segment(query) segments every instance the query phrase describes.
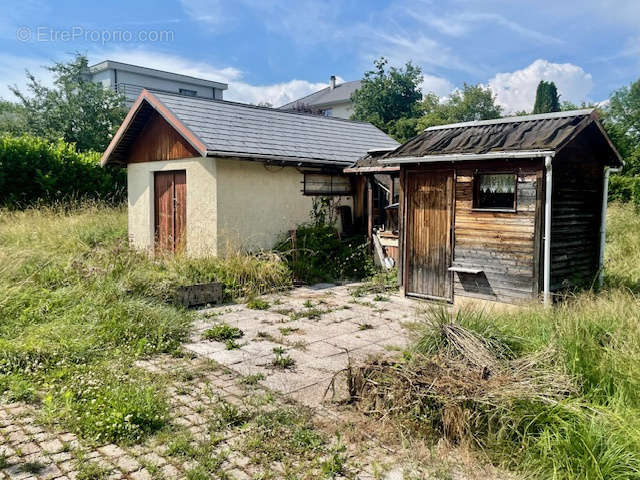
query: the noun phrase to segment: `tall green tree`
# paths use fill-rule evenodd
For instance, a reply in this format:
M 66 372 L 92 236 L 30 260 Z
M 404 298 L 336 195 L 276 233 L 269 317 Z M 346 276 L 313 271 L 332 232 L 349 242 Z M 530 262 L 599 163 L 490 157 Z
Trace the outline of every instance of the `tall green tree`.
M 418 121 L 418 129 L 422 130 L 430 126 L 461 122 L 500 118 L 502 114 L 502 107 L 496 103 L 496 98 L 490 88 L 486 88 L 479 84 L 471 85 L 465 83 L 461 90 L 456 90 L 444 101 L 434 94 L 426 94 L 421 104 L 422 115 Z
M 533 113 L 536 114 L 554 112 L 560 111 L 561 109 L 559 97 L 555 83 L 553 81 L 548 82 L 541 80 L 537 88 L 535 101 L 533 109 Z
M 5 100 L 0 100 L 0 133 L 16 135 L 22 134 L 28 130 L 28 125 L 24 109 L 21 105 Z
M 381 58 L 374 61 L 374 69 L 365 73 L 360 87 L 352 96 L 354 112 L 352 118 L 356 120 L 371 122 L 379 128 L 392 135 L 399 135 L 398 140 L 403 141 L 407 135 L 411 137 L 415 135 L 415 128 L 416 121 L 407 119 L 415 119 L 419 114 L 419 105 L 422 95 L 420 88 L 423 78 L 421 69 L 409 62 L 403 68 L 389 67 L 387 59 Z
M 627 86 L 624 86 L 613 92 L 610 98 L 609 106 L 605 110 L 603 121 L 606 129 L 625 161 L 624 173 L 636 176 L 640 175 L 640 79 Z
M 85 55 L 77 54 L 72 61 L 65 63 L 58 62 L 47 68 L 54 74 L 54 84 L 51 88 L 46 86 L 27 70 L 27 94 L 14 86 L 9 88 L 16 95 L 23 110 L 27 125 L 27 133 L 53 141 L 61 138 L 67 142 L 74 143 L 79 151 L 94 150 L 100 151 L 104 150 L 126 114 L 126 110 L 123 96 L 114 91 L 90 80 L 87 75 L 88 69 L 88 61 Z

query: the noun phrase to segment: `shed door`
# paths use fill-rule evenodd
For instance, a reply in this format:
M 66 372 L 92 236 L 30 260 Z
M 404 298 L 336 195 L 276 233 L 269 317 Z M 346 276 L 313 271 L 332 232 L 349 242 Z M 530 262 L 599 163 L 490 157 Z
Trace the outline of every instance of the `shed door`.
M 185 247 L 186 211 L 186 170 L 177 170 L 175 171 L 154 172 L 154 191 L 155 245 L 157 250 L 175 252 Z
M 406 177 L 407 193 L 407 221 L 405 258 L 406 294 L 415 296 L 452 301 L 452 276 L 448 269 L 451 264 L 451 236 L 453 193 L 453 171 L 408 172 Z

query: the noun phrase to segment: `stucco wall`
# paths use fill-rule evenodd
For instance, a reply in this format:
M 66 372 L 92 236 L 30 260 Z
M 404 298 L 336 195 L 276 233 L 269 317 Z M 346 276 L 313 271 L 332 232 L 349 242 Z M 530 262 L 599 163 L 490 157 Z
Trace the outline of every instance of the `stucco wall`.
M 222 253 L 226 247 L 243 248 L 251 250 L 271 249 L 282 234 L 309 220 L 309 213 L 312 207 L 313 197 L 302 195 L 303 174 L 294 167 L 283 167 L 267 166 L 260 162 L 235 159 L 216 159 L 218 230 L 218 251 Z M 352 206 L 352 197 L 340 197 L 340 204 Z
M 217 254 L 216 229 L 216 162 L 210 158 L 194 158 L 181 160 L 134 163 L 128 165 L 128 216 L 129 238 L 132 245 L 141 249 L 153 249 L 154 225 L 153 180 L 155 171 L 178 170 L 186 170 L 186 245 L 187 253 L 192 255 Z
M 349 101 L 341 104 L 336 104 L 325 108 L 331 108 L 331 116 L 345 119 L 349 119 L 353 113 L 353 104 Z

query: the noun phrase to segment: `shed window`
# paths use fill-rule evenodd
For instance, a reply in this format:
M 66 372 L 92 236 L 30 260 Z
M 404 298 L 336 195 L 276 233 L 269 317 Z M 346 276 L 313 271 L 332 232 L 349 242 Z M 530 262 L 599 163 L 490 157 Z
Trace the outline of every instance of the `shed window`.
M 501 210 L 506 210 L 515 211 L 516 207 L 516 174 L 512 173 L 501 174 L 476 174 L 474 178 L 474 190 L 473 207 L 476 209 Z
M 350 195 L 352 191 L 351 183 L 348 177 L 341 175 L 317 173 L 304 173 L 304 186 L 303 193 L 306 195 L 321 195 L 325 196 L 332 195 Z

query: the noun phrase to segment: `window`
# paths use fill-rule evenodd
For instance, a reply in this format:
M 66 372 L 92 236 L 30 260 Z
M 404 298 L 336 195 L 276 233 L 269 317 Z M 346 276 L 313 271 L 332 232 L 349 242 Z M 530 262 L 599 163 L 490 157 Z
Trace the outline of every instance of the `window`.
M 474 187 L 473 208 L 478 209 L 515 211 L 516 207 L 516 191 L 517 177 L 515 173 L 488 173 L 486 174 L 476 174 L 474 177 Z
M 342 175 L 318 173 L 304 173 L 304 186 L 303 191 L 304 195 L 350 195 L 352 190 L 351 187 L 351 183 L 348 177 Z
M 333 112 L 332 108 L 327 108 L 329 109 L 325 109 L 321 110 L 321 114 L 325 116 L 333 116 Z
M 190 96 L 197 96 L 197 91 L 189 89 L 180 88 L 179 91 L 180 94 Z

